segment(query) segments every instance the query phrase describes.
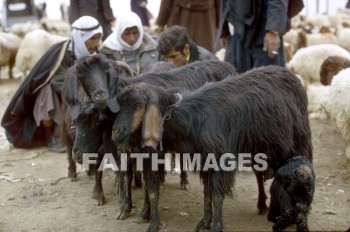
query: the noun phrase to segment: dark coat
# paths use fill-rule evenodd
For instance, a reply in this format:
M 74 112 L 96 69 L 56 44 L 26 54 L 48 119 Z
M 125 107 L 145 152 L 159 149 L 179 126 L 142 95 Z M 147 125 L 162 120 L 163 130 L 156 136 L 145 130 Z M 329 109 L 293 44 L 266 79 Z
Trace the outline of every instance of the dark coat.
M 147 8 L 146 7 L 142 7 L 140 6 L 141 2 L 148 2 L 145 0 L 131 0 L 131 11 L 135 12 L 140 18 L 143 26 L 150 26 L 149 19 L 149 12 Z
M 211 60 L 218 60 L 218 59 L 215 55 L 204 48 L 197 45 L 194 42 L 190 41 L 190 58 L 188 63 L 191 63 L 196 61 Z
M 162 0 L 156 24 L 161 26 L 168 25 L 166 26 L 180 25 L 186 27 L 188 31 L 190 37 L 194 42 L 200 46 L 205 48 L 213 53 L 215 51 L 214 46 L 216 31 L 217 26 L 219 25 L 220 13 L 220 0 Z
M 110 0 L 70 0 L 70 22 L 71 24 L 76 20 L 82 16 L 90 16 L 98 20 L 101 25 L 103 29 L 103 40 L 109 36 L 112 32 L 111 27 L 111 23 L 115 18 L 113 14 L 112 8 L 110 6 Z
M 234 26 L 234 35 L 230 36 L 226 49 L 225 60 L 236 67 L 238 73 L 242 73 L 252 68 L 270 65 L 274 65 L 285 66 L 284 56 L 283 41 L 282 36 L 290 29 L 291 25 L 290 18 L 300 12 L 304 5 L 302 0 L 222 0 L 222 20 L 220 23 L 220 33 L 222 38 L 230 35 L 228 31 L 228 22 Z M 269 58 L 263 48 L 264 39 L 266 31 L 275 31 L 280 35 L 281 43 L 278 53 L 273 59 Z
M 72 53 L 66 51 L 67 46 L 69 41 L 64 41 L 52 46 L 37 63 L 21 85 L 12 98 L 5 112 L 0 125 L 5 128 L 7 139 L 11 143 L 16 147 L 25 148 L 33 147 L 42 145 L 46 143 L 45 138 L 44 129 L 40 127 L 37 127 L 33 114 L 34 105 L 40 89 L 46 84 L 50 82 L 51 79 L 62 66 L 67 66 L 68 63 L 74 64 L 73 63 Z M 62 78 L 60 73 L 57 77 L 58 79 Z M 57 65 L 59 61 L 60 65 Z

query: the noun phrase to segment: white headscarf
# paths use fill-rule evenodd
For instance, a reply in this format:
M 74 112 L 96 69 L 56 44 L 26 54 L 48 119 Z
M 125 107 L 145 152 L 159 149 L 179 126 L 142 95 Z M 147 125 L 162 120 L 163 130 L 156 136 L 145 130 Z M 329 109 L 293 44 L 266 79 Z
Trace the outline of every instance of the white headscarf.
M 131 11 L 117 17 L 117 18 L 115 31 L 107 37 L 103 44 L 104 46 L 113 50 L 120 51 L 135 51 L 141 46 L 143 38 L 143 34 L 144 34 L 142 25 L 141 20 L 137 14 Z M 137 27 L 140 33 L 140 36 L 137 42 L 133 45 L 132 46 L 125 42 L 121 37 L 126 28 L 136 27 L 135 26 Z
M 86 47 L 85 42 L 86 41 L 95 35 L 99 33 L 103 34 L 103 31 L 101 26 L 98 21 L 94 18 L 90 16 L 83 16 L 73 22 L 72 27 L 72 41 L 73 41 L 69 46 L 69 50 L 73 51 L 77 59 L 83 56 L 91 55 L 90 54 L 90 53 Z

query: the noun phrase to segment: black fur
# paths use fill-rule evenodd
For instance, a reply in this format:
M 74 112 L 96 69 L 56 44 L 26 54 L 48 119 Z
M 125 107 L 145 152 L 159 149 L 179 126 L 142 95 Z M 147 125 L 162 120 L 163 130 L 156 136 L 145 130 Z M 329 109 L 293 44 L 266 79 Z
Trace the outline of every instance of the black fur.
M 259 188 L 258 208 L 260 213 L 268 209 L 265 202 L 266 196 L 263 186 L 264 179 L 271 178 L 276 170 L 285 164 L 287 160 L 297 154 L 304 154 L 312 161 L 312 152 L 311 135 L 307 112 L 307 99 L 305 91 L 296 76 L 284 68 L 273 66 L 269 66 L 249 71 L 233 78 L 228 78 L 222 81 L 208 84 L 198 90 L 183 94 L 182 102 L 175 106 L 171 106 L 178 100 L 173 94 L 174 92 L 150 85 L 142 84 L 127 87 L 118 98 L 121 108 L 113 127 L 113 137 L 117 140 L 127 140 L 135 131 L 130 130 L 135 100 L 140 101 L 144 100 L 146 104 L 158 104 L 160 118 L 171 109 L 171 115 L 169 119 L 164 121 L 162 137 L 157 142 L 162 141 L 165 149 L 177 152 L 201 153 L 204 159 L 208 153 L 214 153 L 218 162 L 221 155 L 227 152 L 235 154 L 244 153 L 250 153 L 254 155 L 258 153 L 265 153 L 267 157 L 268 169 L 264 172 L 255 171 Z M 223 230 L 222 217 L 222 205 L 225 194 L 231 195 L 231 190 L 234 183 L 235 171 L 229 172 L 221 170 L 217 171 L 200 172 L 204 184 L 205 202 L 205 214 L 202 220 L 197 226 L 197 230 L 208 228 L 214 216 L 213 231 L 219 231 Z M 257 164 L 252 159 L 252 165 Z
M 227 63 L 216 61 L 203 61 L 201 62 L 195 62 L 183 67 L 173 69 L 168 72 L 158 72 L 154 73 L 152 72 L 143 74 L 137 77 L 131 78 L 119 78 L 118 84 L 116 88 L 128 86 L 134 83 L 148 83 L 157 86 L 161 86 L 168 89 L 173 88 L 188 90 L 199 88 L 208 82 L 219 81 L 230 75 L 236 75 L 236 72 L 233 66 Z M 149 197 L 148 192 L 154 193 L 159 191 L 159 185 L 163 183 L 165 173 L 161 171 L 157 173 L 151 172 L 145 167 L 144 177 L 147 182 L 145 188 L 145 204 L 140 216 L 141 221 L 151 219 L 152 222 L 150 228 L 156 227 L 159 225 L 159 221 L 154 218 L 158 218 L 158 208 L 156 211 L 158 199 L 154 200 L 150 200 Z M 131 196 L 129 192 L 131 180 L 129 170 L 127 175 L 122 174 L 120 181 L 125 181 L 128 183 L 127 192 L 128 197 L 123 200 L 120 218 L 126 218 L 131 210 Z M 128 144 L 132 147 L 132 152 L 141 151 L 140 142 L 135 141 Z M 181 182 L 185 185 L 187 181 L 187 175 L 182 174 Z M 107 120 L 114 120 L 115 116 L 111 115 L 112 118 L 107 117 Z M 85 141 L 83 142 L 92 144 L 94 142 Z M 90 133 L 90 131 L 85 130 L 86 135 Z M 95 117 L 91 117 L 92 122 Z M 101 125 L 109 125 L 102 123 L 101 121 Z M 105 129 L 102 128 L 99 130 L 103 131 Z M 165 64 L 167 68 L 170 65 Z M 149 209 L 155 209 L 151 212 Z M 159 66 L 157 70 L 161 69 Z M 118 102 L 115 103 L 119 106 Z
M 281 231 L 291 224 L 296 223 L 297 225 L 297 231 L 308 231 L 307 216 L 310 206 L 312 202 L 315 189 L 315 176 L 311 162 L 304 156 L 297 156 L 288 160 L 285 165 L 278 169 L 270 188 L 271 199 L 268 216 L 268 220 L 274 222 L 273 231 Z
M 107 123 L 100 119 L 118 110 L 118 105 L 109 103 L 116 101 L 118 91 L 115 87 L 120 76 L 126 76 L 129 72 L 121 65 L 117 65 L 108 60 L 104 55 L 96 55 L 79 58 L 76 62 L 75 65 L 68 70 L 63 89 L 62 106 L 63 116 L 62 137 L 66 144 L 69 164 L 68 171 L 68 175 L 74 182 L 77 178 L 75 161 L 81 162 L 82 154 L 84 152 L 99 153 L 99 157 L 97 161 L 97 168 L 101 161 L 101 154 L 116 150 L 116 146 L 111 141 L 103 138 L 110 138 L 111 128 L 108 130 L 99 131 L 99 123 Z M 98 205 L 104 204 L 104 195 L 102 185 L 102 172 L 98 172 L 95 166 L 93 169 L 89 170 L 88 174 L 95 174 L 96 181 L 93 193 L 93 197 Z M 89 124 L 91 130 L 91 134 L 79 134 L 76 138 L 76 133 L 75 129 L 76 123 L 83 124 L 88 121 L 94 125 Z M 98 134 L 92 141 L 99 145 L 95 147 L 91 143 L 79 144 L 74 142 L 77 140 L 90 140 L 88 136 L 92 136 Z M 84 145 L 90 146 L 85 150 L 78 149 Z

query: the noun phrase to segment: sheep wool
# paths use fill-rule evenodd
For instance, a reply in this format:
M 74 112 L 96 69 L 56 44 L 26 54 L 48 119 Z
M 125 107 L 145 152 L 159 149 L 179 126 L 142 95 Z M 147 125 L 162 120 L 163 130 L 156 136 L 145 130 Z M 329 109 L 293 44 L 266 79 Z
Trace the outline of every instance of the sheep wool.
M 337 45 L 329 44 L 322 44 L 318 45 L 315 45 L 299 49 L 294 55 L 290 61 L 285 66 L 291 71 L 303 77 L 305 82 L 305 87 L 311 83 L 320 83 L 320 69 L 323 62 L 330 56 L 335 56 L 335 55 L 344 57 L 349 59 L 350 55 L 348 51 L 341 47 Z
M 331 118 L 335 121 L 336 125 L 339 129 L 345 141 L 346 145 L 346 151 L 345 151 L 347 159 L 347 167 L 350 167 L 350 101 L 349 103 L 350 95 L 350 68 L 348 68 L 343 70 L 333 77 L 330 88 L 329 95 L 329 105 L 331 106 L 330 111 Z

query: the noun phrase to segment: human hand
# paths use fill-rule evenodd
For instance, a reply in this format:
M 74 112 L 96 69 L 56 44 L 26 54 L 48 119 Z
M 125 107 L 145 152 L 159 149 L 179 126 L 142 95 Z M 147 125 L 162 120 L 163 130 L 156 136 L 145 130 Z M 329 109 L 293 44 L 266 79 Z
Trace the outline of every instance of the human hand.
M 278 34 L 269 31 L 265 33 L 264 41 L 263 50 L 267 52 L 268 57 L 272 59 L 273 58 L 277 55 L 278 55 L 278 51 L 280 46 L 280 38 Z
M 139 6 L 143 8 L 147 6 L 147 1 L 144 1 L 140 2 Z

